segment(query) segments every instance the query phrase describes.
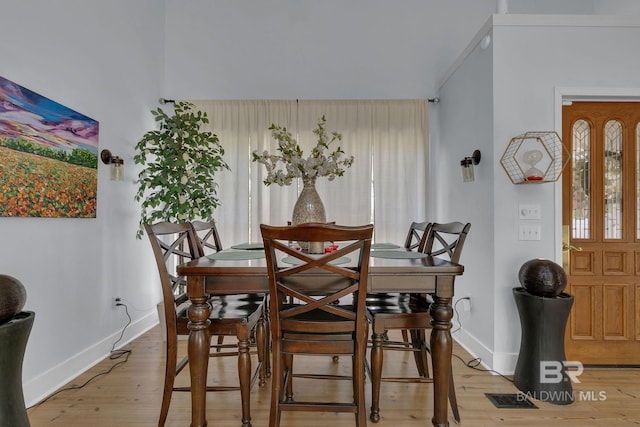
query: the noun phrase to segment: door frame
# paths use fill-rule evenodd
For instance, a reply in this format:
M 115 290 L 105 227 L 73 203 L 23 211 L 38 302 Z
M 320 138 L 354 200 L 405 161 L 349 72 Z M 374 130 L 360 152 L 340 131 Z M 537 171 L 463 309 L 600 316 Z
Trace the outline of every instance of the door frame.
M 560 135 L 562 135 L 562 107 L 565 102 L 578 101 L 633 102 L 640 102 L 640 88 L 617 88 L 595 87 L 555 87 L 554 92 L 554 130 Z M 557 263 L 562 265 L 562 185 L 562 179 L 558 179 L 554 184 L 554 242 L 555 252 L 554 256 Z

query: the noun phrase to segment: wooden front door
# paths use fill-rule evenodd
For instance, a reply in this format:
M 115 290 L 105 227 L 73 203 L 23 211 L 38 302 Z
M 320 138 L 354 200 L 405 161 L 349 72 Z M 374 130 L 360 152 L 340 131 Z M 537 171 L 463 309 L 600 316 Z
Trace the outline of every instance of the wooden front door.
M 563 143 L 570 153 L 570 161 L 563 173 L 563 222 L 568 240 L 563 242 L 564 249 L 568 251 L 568 285 L 566 291 L 574 296 L 574 303 L 567 326 L 566 347 L 567 360 L 579 361 L 585 364 L 619 365 L 640 364 L 640 103 L 628 102 L 574 102 L 563 108 Z

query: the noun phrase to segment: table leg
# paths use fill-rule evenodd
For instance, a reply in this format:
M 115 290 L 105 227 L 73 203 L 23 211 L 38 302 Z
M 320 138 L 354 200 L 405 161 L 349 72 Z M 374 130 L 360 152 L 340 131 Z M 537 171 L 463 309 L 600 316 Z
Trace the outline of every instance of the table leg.
M 250 406 L 251 373 L 250 346 L 250 332 L 245 326 L 237 332 L 238 344 L 238 370 L 241 394 L 242 418 L 242 427 L 251 427 Z
M 207 427 L 206 414 L 206 389 L 210 342 L 209 325 L 210 306 L 207 302 L 207 297 L 204 293 L 204 277 L 188 277 L 188 294 L 192 304 L 188 309 L 189 327 L 188 351 L 191 386 L 192 412 L 192 427 Z
M 431 423 L 436 427 L 448 427 L 448 400 L 451 370 L 452 343 L 451 330 L 451 320 L 453 316 L 452 297 L 443 297 L 436 294 L 430 309 L 432 329 L 430 343 L 432 351 L 432 355 L 434 386 L 434 416 Z
M 382 376 L 383 356 L 383 351 L 382 346 L 384 339 L 384 332 L 375 331 L 372 335 L 371 364 L 371 370 L 372 402 L 370 416 L 370 420 L 375 423 L 380 422 L 380 414 L 379 416 L 380 409 L 379 405 Z

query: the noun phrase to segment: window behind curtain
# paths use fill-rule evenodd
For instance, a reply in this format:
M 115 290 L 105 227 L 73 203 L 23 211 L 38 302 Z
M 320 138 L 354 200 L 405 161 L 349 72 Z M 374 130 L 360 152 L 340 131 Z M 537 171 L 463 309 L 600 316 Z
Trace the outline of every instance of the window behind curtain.
M 306 156 L 317 142 L 312 132 L 321 116 L 327 119 L 326 130 L 343 134 L 341 145 L 346 154 L 355 156 L 354 164 L 343 176 L 331 181 L 320 177 L 315 185 L 325 205 L 328 220 L 347 225 L 375 224 L 375 241 L 403 243 L 410 222 L 427 220 L 428 130 L 427 100 L 307 100 L 303 101 L 259 100 L 238 101 L 191 101 L 210 118 L 209 130 L 217 134 L 225 151 L 224 157 L 231 169 L 220 174 L 217 180 L 219 198 L 222 203 L 215 215 L 224 246 L 247 241 L 260 241 L 259 223 L 264 223 L 285 225 L 290 218 L 297 195 L 302 188 L 302 181 L 285 187 L 264 185 L 265 167 L 251 161 L 251 152 L 255 149 L 275 154 L 277 145 L 268 128 L 273 123 L 286 127 L 300 144 Z

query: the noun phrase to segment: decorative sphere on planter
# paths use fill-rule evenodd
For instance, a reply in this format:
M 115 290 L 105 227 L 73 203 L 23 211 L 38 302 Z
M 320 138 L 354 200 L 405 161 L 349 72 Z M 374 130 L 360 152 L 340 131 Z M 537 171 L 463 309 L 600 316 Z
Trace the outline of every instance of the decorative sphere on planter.
M 521 267 L 518 275 L 521 286 L 533 295 L 545 297 L 554 297 L 558 295 L 565 289 L 567 282 L 566 274 L 563 268 L 554 262 L 546 259 L 539 258 L 526 261 Z
M 9 320 L 15 315 L 21 311 L 25 304 L 26 300 L 26 291 L 21 282 L 11 276 L 5 275 L 0 275 L 0 324 L 1 324 Z

